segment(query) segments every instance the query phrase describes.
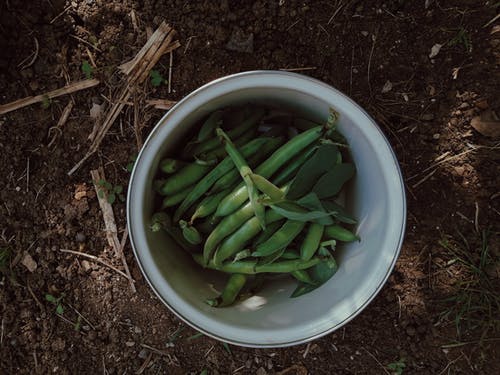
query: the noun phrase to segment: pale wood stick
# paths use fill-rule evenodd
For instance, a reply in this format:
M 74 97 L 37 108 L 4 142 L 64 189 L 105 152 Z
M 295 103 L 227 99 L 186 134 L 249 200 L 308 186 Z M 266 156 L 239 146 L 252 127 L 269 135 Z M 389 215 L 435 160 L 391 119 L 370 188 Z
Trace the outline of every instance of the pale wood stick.
M 108 198 L 107 191 L 99 197 L 99 192 L 102 188 L 99 187 L 98 182 L 105 179 L 104 171 L 100 168 L 97 170 L 91 170 L 91 174 L 95 190 L 98 197 L 99 204 L 103 215 L 106 231 L 106 237 L 110 246 L 113 248 L 116 256 L 121 258 L 122 263 L 125 270 L 125 273 L 129 279 L 132 292 L 135 293 L 136 291 L 124 254 L 122 250 L 122 246 L 118 238 L 117 228 L 112 207 L 107 198 Z M 126 231 L 124 235 L 123 246 L 124 246 L 128 232 Z
M 84 80 L 76 82 L 55 90 L 40 95 L 28 97 L 11 102 L 6 104 L 0 105 L 0 115 L 40 102 L 48 98 L 50 99 L 64 95 L 70 94 L 75 92 L 96 86 L 101 82 L 96 79 L 91 79 L 89 80 Z

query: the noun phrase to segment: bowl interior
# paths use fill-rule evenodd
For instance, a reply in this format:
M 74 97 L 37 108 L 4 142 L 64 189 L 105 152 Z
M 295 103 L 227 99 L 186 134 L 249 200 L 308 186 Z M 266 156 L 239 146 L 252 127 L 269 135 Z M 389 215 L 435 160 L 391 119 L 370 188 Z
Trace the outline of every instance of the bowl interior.
M 391 271 L 400 249 L 405 223 L 405 204 L 402 182 L 397 162 L 386 140 L 371 118 L 348 98 L 330 87 L 314 80 L 294 74 L 260 72 L 233 76 L 215 82 L 196 91 L 181 102 L 161 120 L 150 136 L 137 160 L 129 190 L 128 220 L 134 249 L 138 261 L 150 284 L 161 299 L 181 318 L 196 328 L 213 337 L 236 344 L 248 346 L 280 346 L 296 344 L 318 337 L 338 328 L 359 313 L 381 288 Z M 270 283 L 258 294 L 232 307 L 216 309 L 205 304 L 204 299 L 217 295 L 224 285 L 226 277 L 215 272 L 204 271 L 164 233 L 150 233 L 147 227 L 153 210 L 152 183 L 160 159 L 180 144 L 192 125 L 208 113 L 218 108 L 250 102 L 286 109 L 303 117 L 320 122 L 327 118 L 329 106 L 333 107 L 341 114 L 338 127 L 350 144 L 352 157 L 357 169 L 357 175 L 349 187 L 347 197 L 347 208 L 359 221 L 356 231 L 361 237 L 361 242 L 341 245 L 335 255 L 340 269 L 329 282 L 313 292 L 295 299 L 288 298 L 297 284 L 291 280 L 277 280 Z

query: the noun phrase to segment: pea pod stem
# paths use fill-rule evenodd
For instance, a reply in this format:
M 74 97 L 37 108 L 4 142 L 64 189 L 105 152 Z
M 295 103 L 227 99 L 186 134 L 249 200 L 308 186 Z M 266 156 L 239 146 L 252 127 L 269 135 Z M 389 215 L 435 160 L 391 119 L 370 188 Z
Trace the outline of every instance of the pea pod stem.
M 246 186 L 248 195 L 255 214 L 262 228 L 265 229 L 265 209 L 263 205 L 258 202 L 258 191 L 251 177 L 252 171 L 247 162 L 235 146 L 228 136 L 221 128 L 217 128 L 216 133 L 221 139 L 229 156 L 230 156 L 243 179 Z

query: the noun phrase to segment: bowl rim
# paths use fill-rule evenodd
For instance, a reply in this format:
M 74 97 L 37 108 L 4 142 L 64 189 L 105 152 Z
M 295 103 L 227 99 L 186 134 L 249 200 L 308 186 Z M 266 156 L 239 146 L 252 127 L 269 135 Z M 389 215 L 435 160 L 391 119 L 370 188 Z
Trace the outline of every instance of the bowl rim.
M 147 283 L 162 303 L 182 321 L 203 334 L 220 341 L 239 346 L 257 348 L 270 348 L 287 347 L 306 343 L 324 336 L 342 327 L 361 313 L 376 297 L 386 283 L 393 270 L 402 248 L 405 235 L 407 216 L 406 192 L 402 172 L 396 154 L 387 138 L 373 118 L 358 104 L 348 96 L 337 89 L 317 79 L 297 73 L 275 70 L 253 70 L 227 75 L 206 83 L 187 95 L 179 101 L 159 119 L 140 150 L 136 160 L 140 160 L 148 144 L 168 118 L 172 112 L 195 96 L 199 95 L 208 90 L 213 90 L 213 86 L 225 82 L 253 76 L 272 76 L 287 77 L 291 79 L 301 79 L 323 87 L 342 97 L 353 105 L 357 110 L 368 118 L 386 145 L 392 157 L 401 187 L 402 199 L 401 205 L 402 211 L 402 218 L 399 238 L 390 265 L 387 269 L 386 273 L 372 293 L 357 309 L 344 319 L 328 329 L 299 340 L 277 343 L 252 343 L 229 339 L 204 329 L 194 322 L 189 320 L 178 311 L 165 299 L 153 284 L 144 268 L 139 255 L 138 247 L 134 239 L 134 227 L 132 223 L 132 208 L 133 182 L 136 175 L 136 167 L 138 163 L 135 164 L 130 177 L 127 198 L 126 214 L 130 240 L 135 259 Z

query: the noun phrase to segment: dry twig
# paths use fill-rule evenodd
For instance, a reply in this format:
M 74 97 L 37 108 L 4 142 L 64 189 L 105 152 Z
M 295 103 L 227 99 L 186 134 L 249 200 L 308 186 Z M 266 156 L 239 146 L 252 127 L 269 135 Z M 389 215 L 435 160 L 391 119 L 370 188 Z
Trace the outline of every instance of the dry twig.
M 133 59 L 121 65 L 119 68 L 126 76 L 126 80 L 115 96 L 110 107 L 107 112 L 101 125 L 92 139 L 92 143 L 86 155 L 68 172 L 68 176 L 72 174 L 92 155 L 96 152 L 104 137 L 119 115 L 139 85 L 141 85 L 147 78 L 151 69 L 155 66 L 163 54 L 173 51 L 181 45 L 178 41 L 173 41 L 176 32 L 168 25 L 164 21 L 149 39 L 143 47 Z
M 51 132 L 55 130 L 59 131 L 59 133 L 61 133 L 60 129 L 62 128 L 67 121 L 74 105 L 72 100 L 70 100 L 64 109 L 58 122 L 56 126 L 49 129 L 49 137 Z M 51 140 L 47 146 L 49 148 L 52 146 L 58 136 L 55 133 Z
M 99 190 L 98 181 L 105 180 L 104 172 L 101 170 L 92 170 L 91 174 L 95 190 L 98 197 L 99 204 L 102 211 L 106 229 L 106 235 L 109 245 L 114 249 L 115 255 L 121 259 L 126 275 L 129 280 L 132 292 L 136 293 L 135 285 L 130 273 L 128 265 L 125 258 L 121 243 L 118 239 L 117 229 L 113 211 L 111 204 L 107 201 L 107 194 L 103 194 L 102 197 L 99 197 Z M 123 245 L 125 243 L 127 231 L 125 231 Z
M 91 79 L 89 80 L 84 80 L 76 82 L 55 90 L 40 95 L 28 97 L 11 102 L 6 104 L 0 105 L 0 115 L 37 103 L 39 103 L 45 100 L 73 93 L 82 90 L 93 87 L 99 84 L 101 82 L 96 79 Z

